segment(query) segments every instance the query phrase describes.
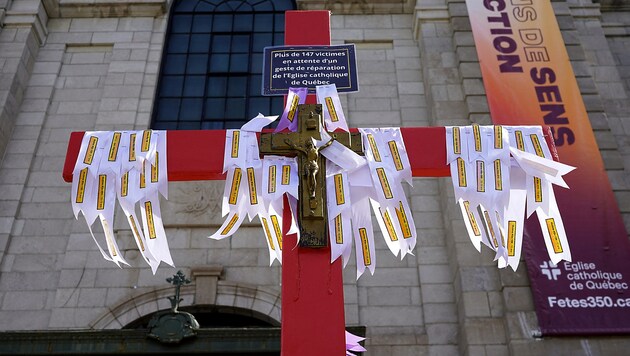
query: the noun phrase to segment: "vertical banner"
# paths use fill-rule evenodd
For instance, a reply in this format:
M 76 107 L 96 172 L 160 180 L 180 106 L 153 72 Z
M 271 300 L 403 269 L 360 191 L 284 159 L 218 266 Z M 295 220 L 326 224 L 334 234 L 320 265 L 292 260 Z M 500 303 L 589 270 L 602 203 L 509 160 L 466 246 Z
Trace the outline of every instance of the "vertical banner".
M 556 189 L 556 196 L 571 248 L 573 261 L 554 265 L 549 260 L 539 223 L 533 218 L 527 222 L 524 244 L 529 274 L 540 327 L 543 335 L 549 335 L 630 333 L 630 246 L 623 222 L 604 167 L 556 19 L 549 0 L 466 0 L 492 119 L 495 124 L 510 125 L 545 125 L 549 127 L 562 162 L 578 168 L 565 178 L 571 189 Z M 553 235 L 553 219 L 548 219 L 549 233 Z

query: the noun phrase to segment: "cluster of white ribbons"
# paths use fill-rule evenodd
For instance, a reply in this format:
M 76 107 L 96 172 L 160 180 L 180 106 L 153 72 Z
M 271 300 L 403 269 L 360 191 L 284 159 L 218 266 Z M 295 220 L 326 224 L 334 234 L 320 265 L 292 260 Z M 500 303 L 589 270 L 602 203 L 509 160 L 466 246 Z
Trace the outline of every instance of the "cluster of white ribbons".
M 376 129 L 361 129 L 366 156 L 362 157 L 340 143 L 336 141 L 321 149 L 321 154 L 327 158 L 326 173 L 328 232 L 331 249 L 331 263 L 342 256 L 344 268 L 349 260 L 354 240 L 357 266 L 357 280 L 367 268 L 373 275 L 375 268 L 375 249 L 370 208 L 374 211 L 380 228 L 390 250 L 402 258 L 414 249 L 416 242 L 416 228 L 401 182 L 405 181 L 411 184 L 411 170 L 400 129 L 396 128 L 380 128 Z M 289 234 L 299 233 L 296 221 L 299 177 L 296 158 L 269 156 L 260 159 L 256 134 L 278 117 L 266 117 L 260 114 L 238 130 L 228 130 L 226 134 L 224 169 L 227 175 L 223 199 L 223 215 L 227 217 L 220 229 L 209 238 L 222 239 L 235 233 L 247 214 L 250 220 L 258 214 L 266 238 L 270 256 L 270 264 L 276 259 L 281 262 L 283 201 L 282 197 L 286 193 L 292 210 Z M 321 140 L 314 143 L 320 148 L 332 140 L 327 132 L 338 129 L 349 131 L 334 84 L 317 87 L 317 101 L 323 105 L 325 128 L 321 133 Z M 297 128 L 297 106 L 305 101 L 307 90 L 303 88 L 290 88 L 287 103 L 277 130 L 286 129 L 294 132 Z
M 563 223 L 556 201 L 552 184 L 568 188 L 562 176 L 576 168 L 553 160 L 540 126 L 485 126 L 474 125 L 463 127 L 446 127 L 447 162 L 450 166 L 456 201 L 460 207 L 466 228 L 471 241 L 479 252 L 482 243 L 496 252 L 499 268 L 509 266 L 516 271 L 521 253 L 524 219 L 536 211 L 550 259 L 554 263 L 564 260 L 571 261 L 571 255 Z
M 113 228 L 116 197 L 130 225 L 135 241 L 142 255 L 154 273 L 161 261 L 173 266 L 161 217 L 159 198 L 159 194 L 167 198 L 168 188 L 166 142 L 166 131 L 146 130 L 144 131 L 98 131 L 85 133 L 73 172 L 72 193 L 72 206 L 76 219 L 82 211 L 92 236 L 104 258 L 115 263 L 120 267 L 120 263 L 127 264 L 117 244 Z M 103 249 L 92 231 L 92 225 L 98 216 L 104 232 L 108 255 Z M 140 204 L 142 227 L 137 216 L 135 207 Z
M 260 160 L 259 153 L 257 134 L 265 126 L 276 120 L 277 116 L 266 117 L 260 114 L 238 130 L 227 130 L 223 171 L 227 173 L 222 206 L 222 212 L 226 219 L 218 231 L 209 237 L 218 240 L 231 236 L 237 231 L 246 216 L 251 220 L 257 216 L 262 224 L 269 251 L 271 265 L 275 259 L 282 262 L 282 227 L 283 195 L 287 192 L 291 206 L 295 212 L 298 193 L 297 158 L 274 156 L 268 156 Z M 297 232 L 297 225 L 292 221 L 291 233 Z

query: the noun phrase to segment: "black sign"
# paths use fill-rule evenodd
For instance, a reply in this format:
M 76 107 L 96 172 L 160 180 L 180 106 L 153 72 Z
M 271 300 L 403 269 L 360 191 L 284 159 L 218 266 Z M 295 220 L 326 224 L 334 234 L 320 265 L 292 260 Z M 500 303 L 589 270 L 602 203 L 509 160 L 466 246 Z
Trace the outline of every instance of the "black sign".
M 262 95 L 282 95 L 287 94 L 290 87 L 306 87 L 311 92 L 315 93 L 315 87 L 319 85 L 335 84 L 338 92 L 354 92 L 358 91 L 355 49 L 354 45 L 338 45 L 334 46 L 284 46 L 266 47 L 264 51 L 263 76 L 263 82 Z

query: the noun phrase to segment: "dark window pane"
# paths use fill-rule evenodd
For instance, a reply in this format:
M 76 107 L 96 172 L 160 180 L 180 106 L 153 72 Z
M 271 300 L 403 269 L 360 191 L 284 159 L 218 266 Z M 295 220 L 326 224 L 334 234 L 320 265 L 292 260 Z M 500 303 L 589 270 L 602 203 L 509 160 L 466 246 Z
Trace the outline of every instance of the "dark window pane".
M 231 36 L 227 35 L 216 35 L 212 37 L 212 49 L 213 53 L 229 53 L 230 49 L 230 46 Z
M 186 55 L 167 55 L 164 67 L 164 74 L 184 74 L 184 72 L 186 61 Z
M 252 54 L 251 56 L 250 54 L 251 61 L 250 72 L 253 73 L 261 73 L 262 71 L 263 59 L 263 55 L 261 54 Z
M 178 129 L 181 130 L 199 130 L 200 128 L 200 122 L 180 122 L 178 125 Z
M 192 0 L 193 1 L 187 0 L 185 1 L 178 1 L 175 10 L 177 12 L 188 12 L 193 10 L 198 1 Z
M 160 96 L 181 96 L 182 90 L 183 81 L 184 77 L 182 76 L 163 76 L 162 80 L 160 92 Z
M 207 53 L 209 50 L 209 45 L 211 36 L 208 34 L 192 34 L 190 42 L 190 52 L 195 53 Z
M 271 33 L 255 33 L 253 39 L 253 44 L 252 51 L 255 52 L 263 52 L 264 47 L 273 45 L 272 44 L 272 40 L 273 38 Z
M 207 33 L 211 32 L 212 28 L 212 15 L 195 15 L 194 20 L 193 18 L 192 32 L 201 33 Z
M 180 114 L 180 120 L 187 121 L 199 121 L 201 120 L 203 100 L 201 99 L 182 99 L 182 102 Z
M 178 117 L 180 103 L 180 99 L 165 99 L 163 98 L 158 100 L 158 115 L 157 120 L 163 121 L 176 120 Z
M 225 122 L 224 128 L 227 129 L 238 129 L 242 127 L 246 122 L 245 120 L 239 120 L 237 121 L 229 121 Z
M 236 0 L 232 0 L 228 2 L 234 11 L 252 11 L 252 8 L 250 4 L 249 5 L 246 1 Z
M 233 26 L 233 31 L 236 32 L 250 32 L 252 31 L 253 19 L 253 15 L 251 14 L 236 14 Z
M 172 34 L 169 40 L 168 51 L 170 53 L 184 53 L 188 52 L 188 47 L 189 35 L 179 34 Z
M 186 79 L 184 88 L 183 92 L 183 96 L 188 97 L 202 97 L 204 94 L 205 80 L 205 76 L 188 76 Z
M 249 40 L 250 36 L 248 35 L 234 35 L 236 36 L 232 36 L 232 52 L 235 53 L 248 53 L 249 51 Z
M 216 32 L 231 32 L 232 30 L 232 15 L 225 15 L 221 14 L 223 15 L 215 15 L 214 20 L 213 27 L 213 31 Z
M 256 11 L 273 11 L 273 6 L 271 2 L 272 1 L 261 1 L 254 5 Z
M 224 116 L 225 108 L 225 104 L 224 106 L 225 99 L 221 98 L 217 99 L 207 99 L 205 105 L 205 119 L 218 119 L 222 120 Z
M 274 115 L 281 115 L 284 109 L 284 101 L 282 97 L 272 97 L 272 101 L 271 114 Z
M 257 96 L 261 95 L 262 85 L 262 80 L 261 75 L 252 75 L 250 78 L 249 91 L 249 95 L 252 96 Z
M 282 12 L 282 14 L 277 14 L 275 15 L 274 30 L 277 32 L 284 32 L 285 20 L 285 16 Z
M 245 112 L 246 102 L 244 98 L 228 98 L 226 103 L 225 118 L 230 119 L 245 120 Z
M 284 43 L 284 33 L 278 33 L 274 34 L 274 41 L 273 45 L 276 46 L 283 45 Z
M 226 72 L 228 71 L 229 59 L 230 55 L 213 54 L 211 58 L 210 65 L 210 71 L 213 72 Z
M 244 54 L 234 54 L 231 56 L 230 63 L 230 71 L 233 72 L 247 72 L 248 70 L 248 55 Z
M 226 97 L 227 77 L 209 77 L 207 87 L 207 96 L 212 97 Z
M 204 1 L 203 1 L 199 3 L 195 9 L 195 12 L 199 13 L 202 12 L 212 12 L 216 9 L 216 5 L 208 3 Z M 188 1 L 186 0 L 180 0 L 183 1 Z
M 254 31 L 259 32 L 271 32 L 273 29 L 273 15 L 271 14 L 256 14 L 255 16 L 254 27 Z
M 249 118 L 253 118 L 259 113 L 266 115 L 271 115 L 270 108 L 270 102 L 271 98 L 267 97 L 251 97 L 250 100 L 249 107 L 247 115 Z
M 210 129 L 222 129 L 224 128 L 224 124 L 223 121 L 205 121 L 201 123 L 201 129 L 205 130 Z
M 230 77 L 228 83 L 228 88 L 227 97 L 245 97 L 247 92 L 246 89 L 247 81 L 247 77 Z
M 171 31 L 174 33 L 185 33 L 190 32 L 190 29 L 192 20 L 192 16 L 190 15 L 174 15 L 172 23 L 172 27 Z
M 293 1 L 289 0 L 273 0 L 275 11 L 279 11 L 292 10 L 294 9 L 294 6 Z
M 205 74 L 207 71 L 207 66 L 208 56 L 204 54 L 205 55 L 197 54 L 191 54 L 188 59 L 188 63 L 187 74 Z
M 172 130 L 177 129 L 177 122 L 169 121 L 168 122 L 162 121 L 157 121 L 159 122 L 155 122 L 152 126 L 153 129 L 160 130 Z

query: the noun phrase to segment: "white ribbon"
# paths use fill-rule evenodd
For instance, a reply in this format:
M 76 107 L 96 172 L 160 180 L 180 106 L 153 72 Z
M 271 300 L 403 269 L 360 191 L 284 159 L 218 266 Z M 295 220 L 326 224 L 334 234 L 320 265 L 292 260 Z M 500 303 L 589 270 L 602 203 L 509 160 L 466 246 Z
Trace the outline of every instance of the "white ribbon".
M 75 218 L 82 211 L 90 232 L 104 258 L 118 264 L 127 264 L 118 246 L 113 228 L 115 204 L 117 198 L 129 224 L 136 243 L 143 257 L 151 267 L 154 274 L 161 260 L 173 266 L 166 236 L 161 219 L 158 192 L 167 198 L 168 188 L 166 142 L 166 132 L 151 130 L 139 131 L 87 132 L 84 135 L 78 158 L 73 172 L 72 195 L 72 202 Z M 98 216 L 102 226 L 108 253 L 107 255 L 95 237 L 91 226 Z M 141 208 L 144 227 L 141 227 L 135 212 L 135 206 L 138 201 L 142 202 L 151 201 L 148 215 Z
M 575 168 L 558 162 L 554 162 L 540 127 L 528 126 L 509 127 L 472 125 L 467 127 L 446 127 L 446 139 L 447 161 L 450 167 L 456 200 L 459 205 L 470 240 L 479 252 L 482 242 L 495 251 L 499 267 L 511 266 L 514 270 L 518 267 L 522 245 L 524 218 L 536 211 L 541 226 L 550 258 L 555 264 L 563 259 L 570 261 L 571 257 L 565 231 L 555 199 L 552 184 L 568 188 L 562 176 Z
M 349 131 L 345 116 L 342 108 L 340 99 L 335 84 L 316 86 L 316 91 L 317 103 L 322 105 L 326 130 L 332 132 L 338 129 L 348 132 Z

